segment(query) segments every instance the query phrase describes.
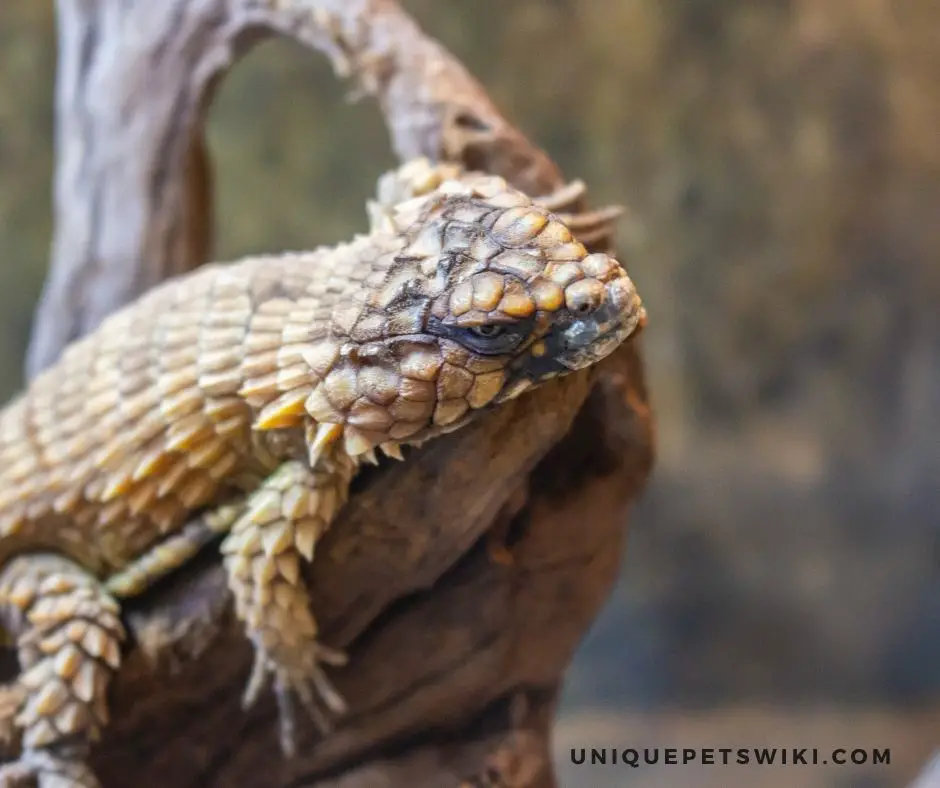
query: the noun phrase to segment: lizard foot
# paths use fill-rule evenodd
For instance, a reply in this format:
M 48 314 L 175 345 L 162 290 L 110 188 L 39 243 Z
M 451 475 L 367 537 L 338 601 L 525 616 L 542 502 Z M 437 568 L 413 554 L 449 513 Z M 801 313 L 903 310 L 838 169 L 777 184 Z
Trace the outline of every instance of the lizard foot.
M 272 679 L 279 708 L 281 748 L 287 756 L 296 752 L 294 700 L 299 699 L 322 732 L 331 730 L 328 712 L 343 713 L 347 706 L 327 678 L 323 665 L 344 665 L 346 655 L 318 643 L 318 626 L 311 610 L 310 599 L 300 568 L 302 561 L 311 561 L 318 540 L 344 499 L 353 465 L 349 459 L 327 457 L 313 470 L 297 462 L 286 463 L 273 473 L 251 497 L 245 512 L 237 521 L 221 547 L 238 618 L 244 622 L 247 635 L 256 648 L 254 666 L 243 697 L 243 706 L 251 706 Z
M 2 695 L 3 735 L 22 740 L 21 758 L 0 768 L 0 788 L 27 785 L 43 788 L 96 788 L 100 784 L 82 760 L 91 743 L 97 741 L 108 719 L 107 688 L 121 661 L 121 645 L 125 636 L 117 601 L 85 570 L 63 557 L 47 554 L 25 555 L 12 559 L 0 573 L 0 607 L 5 621 L 15 622 L 17 649 L 21 670 L 15 684 L 4 687 Z M 15 708 L 11 731 L 8 713 Z
M 313 722 L 323 734 L 329 733 L 333 726 L 329 712 L 336 716 L 347 712 L 346 702 L 330 681 L 323 669 L 322 665 L 341 666 L 346 664 L 347 658 L 343 652 L 313 643 L 301 668 L 286 668 L 262 649 L 256 649 L 253 669 L 242 698 L 242 706 L 247 709 L 254 705 L 267 685 L 272 681 L 278 707 L 280 744 L 283 753 L 289 757 L 296 753 L 296 730 L 295 701 L 299 699 Z
M 19 760 L 5 764 L 0 769 L 0 788 L 101 788 L 100 783 L 85 763 L 80 760 L 62 758 L 45 751 L 25 751 Z

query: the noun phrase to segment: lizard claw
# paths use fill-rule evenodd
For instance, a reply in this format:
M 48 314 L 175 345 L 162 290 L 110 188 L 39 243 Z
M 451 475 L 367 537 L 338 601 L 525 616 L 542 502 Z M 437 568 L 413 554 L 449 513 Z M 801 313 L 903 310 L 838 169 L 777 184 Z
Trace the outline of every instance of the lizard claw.
M 348 707 L 342 696 L 335 688 L 323 669 L 321 665 L 341 666 L 347 663 L 346 653 L 314 643 L 313 656 L 304 669 L 288 668 L 280 664 L 263 650 L 257 649 L 251 675 L 243 695 L 242 704 L 246 709 L 254 705 L 269 682 L 273 679 L 273 688 L 278 707 L 280 727 L 280 746 L 285 756 L 292 757 L 296 752 L 296 729 L 295 700 L 299 700 L 322 735 L 328 733 L 334 728 L 331 718 L 322 707 L 336 716 L 346 713 Z

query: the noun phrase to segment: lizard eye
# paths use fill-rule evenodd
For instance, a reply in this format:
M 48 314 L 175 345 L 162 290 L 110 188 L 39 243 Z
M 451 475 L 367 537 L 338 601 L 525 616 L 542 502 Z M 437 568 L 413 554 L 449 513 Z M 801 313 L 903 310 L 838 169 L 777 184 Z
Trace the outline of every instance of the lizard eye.
M 490 339 L 501 336 L 505 331 L 505 327 L 498 325 L 492 324 L 490 325 L 481 325 L 470 328 L 469 331 L 476 336 L 485 339 Z
M 481 355 L 504 355 L 512 352 L 520 346 L 532 330 L 532 321 L 518 321 L 504 324 L 498 323 L 491 323 L 462 327 L 445 325 L 433 318 L 428 323 L 428 332 L 435 335 L 447 337 L 459 343 L 468 349 Z
M 510 326 L 495 324 L 485 324 L 459 329 L 454 332 L 453 338 L 470 349 L 482 355 L 499 355 L 508 353 L 514 350 L 524 339 L 526 332 L 517 330 Z

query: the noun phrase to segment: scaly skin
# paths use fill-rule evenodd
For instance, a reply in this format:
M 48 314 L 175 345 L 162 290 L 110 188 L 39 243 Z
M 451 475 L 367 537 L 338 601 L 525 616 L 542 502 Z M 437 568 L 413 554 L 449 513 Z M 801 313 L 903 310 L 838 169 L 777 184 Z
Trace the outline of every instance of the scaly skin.
M 160 286 L 106 320 L 95 332 L 67 348 L 61 359 L 0 413 L 0 616 L 17 641 L 22 670 L 16 689 L 23 697 L 14 722 L 24 737 L 22 758 L 0 770 L 0 786 L 29 773 L 44 787 L 96 785 L 83 759 L 107 720 L 107 684 L 119 665 L 123 631 L 118 600 L 139 593 L 218 536 L 238 616 L 255 646 L 256 662 L 244 699 L 249 706 L 271 680 L 281 707 L 281 747 L 293 751 L 293 696 L 299 697 L 324 728 L 329 720 L 318 704 L 340 713 L 344 706 L 322 671 L 322 663 L 341 664 L 344 656 L 321 645 L 300 570 L 344 502 L 355 470 L 378 449 L 400 457 L 399 445 L 419 443 L 461 427 L 475 415 L 548 379 L 594 363 L 631 335 L 644 320 L 644 311 L 626 272 L 606 254 L 588 254 L 561 220 L 499 179 L 417 161 L 380 180 L 379 201 L 371 205 L 371 232 L 334 248 L 212 265 Z

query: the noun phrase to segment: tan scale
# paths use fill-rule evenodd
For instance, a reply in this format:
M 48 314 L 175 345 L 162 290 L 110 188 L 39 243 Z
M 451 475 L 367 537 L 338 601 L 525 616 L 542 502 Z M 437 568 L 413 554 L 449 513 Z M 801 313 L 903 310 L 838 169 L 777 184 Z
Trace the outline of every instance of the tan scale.
M 343 664 L 343 655 L 321 644 L 302 570 L 348 496 L 349 483 L 363 462 L 375 462 L 377 451 L 401 460 L 400 443 L 416 444 L 460 428 L 475 415 L 557 376 L 594 363 L 634 333 L 645 319 L 640 300 L 622 267 L 608 255 L 588 255 L 569 228 L 597 233 L 610 215 L 561 218 L 550 206 L 581 195 L 578 186 L 537 202 L 508 187 L 502 179 L 417 160 L 380 179 L 377 200 L 369 204 L 370 232 L 337 247 L 211 265 L 161 285 L 104 321 L 96 331 L 68 347 L 60 359 L 0 412 L 0 617 L 16 641 L 22 670 L 13 689 L 23 697 L 12 723 L 23 735 L 21 759 L 0 769 L 0 782 L 29 772 L 44 786 L 95 786 L 83 758 L 107 722 L 107 685 L 119 666 L 124 633 L 118 601 L 140 593 L 215 541 L 220 543 L 236 613 L 255 648 L 255 663 L 243 697 L 247 707 L 271 684 L 281 707 L 281 749 L 293 752 L 296 726 L 293 698 L 299 699 L 324 730 L 346 705 L 328 681 L 324 666 Z

